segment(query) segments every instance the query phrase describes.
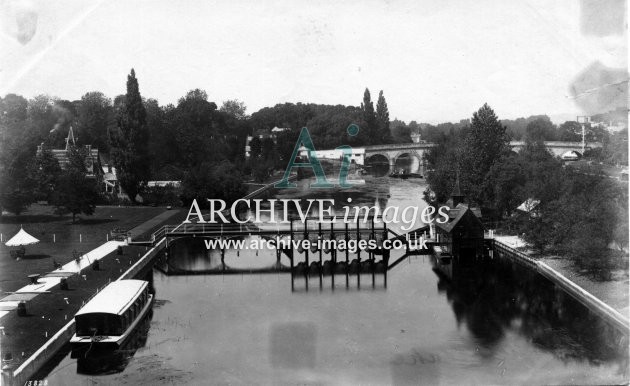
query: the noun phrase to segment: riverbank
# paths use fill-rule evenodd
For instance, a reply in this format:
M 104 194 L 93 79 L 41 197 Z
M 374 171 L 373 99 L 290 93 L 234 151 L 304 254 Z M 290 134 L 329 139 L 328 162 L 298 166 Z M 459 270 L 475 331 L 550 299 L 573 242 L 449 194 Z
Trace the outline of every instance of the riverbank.
M 30 264 L 28 256 L 16 262 L 8 256 L 2 259 L 2 265 L 18 267 L 18 263 L 26 261 L 25 265 L 29 270 L 41 276 L 37 283 L 24 287 L 25 277 L 17 277 L 11 281 L 7 280 L 7 271 L 3 270 L 0 276 L 12 286 L 22 285 L 16 292 L 3 288 L 4 292 L 13 292 L 2 299 L 3 310 L 0 314 L 2 328 L 1 345 L 3 361 L 3 375 L 9 382 L 22 381 L 31 375 L 60 348 L 73 332 L 72 319 L 77 310 L 96 293 L 110 282 L 123 277 L 132 277 L 144 269 L 147 263 L 143 258 L 149 249 L 143 246 L 125 246 L 123 242 L 110 241 L 105 243 L 92 236 L 93 243 L 100 243 L 97 247 L 77 258 L 65 258 L 73 255 L 67 250 L 54 261 L 64 265 L 58 269 L 40 261 L 53 258 L 49 256 L 35 261 L 40 264 Z M 110 227 L 116 213 L 121 220 L 117 224 L 127 225 L 136 224 L 129 232 L 131 236 L 141 235 L 174 220 L 182 210 L 164 212 L 164 208 L 124 208 L 106 207 L 99 210 L 99 217 L 110 216 L 111 221 L 106 222 Z M 26 225 L 38 225 L 56 230 L 63 225 L 64 219 L 52 220 L 46 216 L 37 218 L 41 221 Z M 56 247 L 63 251 L 64 243 L 44 242 L 31 247 L 34 252 L 45 250 L 54 252 Z M 18 301 L 25 301 L 26 315 L 21 317 L 15 310 Z M 89 231 L 93 225 L 83 225 L 74 231 Z M 69 289 L 62 289 L 59 284 L 61 278 L 65 278 Z M 99 263 L 98 270 L 91 266 L 97 259 Z M 136 223 L 139 218 L 147 219 L 141 223 Z M 41 222 L 44 218 L 50 220 L 50 223 Z M 155 251 L 148 257 L 153 258 Z M 15 378 L 9 374 L 15 373 Z
M 0 218 L 0 231 L 3 241 L 0 247 L 0 296 L 7 292 L 15 291 L 28 283 L 27 276 L 31 274 L 41 274 L 55 270 L 55 263 L 64 265 L 77 257 L 94 249 L 111 239 L 110 231 L 115 228 L 132 231 L 132 235 L 139 235 L 148 231 L 159 224 L 137 228 L 155 217 L 171 211 L 158 207 L 130 207 L 98 206 L 93 216 L 80 216 L 76 223 L 72 223 L 72 216 L 59 216 L 54 214 L 52 206 L 34 204 L 20 216 L 5 215 Z M 18 231 L 21 227 L 41 242 L 26 247 L 26 256 L 18 260 L 10 256 L 11 249 L 3 244 Z
M 595 280 L 587 275 L 570 259 L 565 257 L 550 255 L 540 257 L 527 250 L 527 244 L 517 236 L 495 236 L 496 239 L 511 247 L 516 248 L 529 255 L 536 260 L 541 261 L 545 263 L 555 270 L 559 272 L 567 278 L 619 312 L 623 315 L 627 317 L 630 311 L 630 302 L 628 290 L 630 279 L 628 268 L 622 269 L 617 269 L 613 271 L 611 280 L 603 281 Z

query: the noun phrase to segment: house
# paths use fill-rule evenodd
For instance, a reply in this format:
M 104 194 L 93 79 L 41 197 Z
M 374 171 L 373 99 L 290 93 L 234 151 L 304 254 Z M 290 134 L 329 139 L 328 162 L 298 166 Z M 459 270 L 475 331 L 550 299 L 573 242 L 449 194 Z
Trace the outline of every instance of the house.
M 101 179 L 103 175 L 103 171 L 101 166 L 99 150 L 91 147 L 91 145 L 85 145 L 85 157 L 84 161 L 86 168 L 88 177 L 93 178 Z M 65 140 L 66 142 L 64 149 L 54 149 L 50 150 L 52 154 L 57 160 L 62 170 L 65 170 L 70 162 L 69 158 L 71 147 L 76 147 L 76 143 L 72 128 L 70 127 L 68 135 Z M 44 145 L 43 143 L 37 147 L 37 156 L 41 155 L 44 149 Z
M 280 128 L 276 126 L 272 129 L 271 130 L 272 133 L 275 134 L 285 131 L 290 130 L 290 128 Z
M 103 178 L 103 191 L 108 194 L 117 195 L 115 196 L 121 197 L 125 196 L 119 183 L 117 178 L 116 169 L 111 162 L 107 162 L 102 164 Z

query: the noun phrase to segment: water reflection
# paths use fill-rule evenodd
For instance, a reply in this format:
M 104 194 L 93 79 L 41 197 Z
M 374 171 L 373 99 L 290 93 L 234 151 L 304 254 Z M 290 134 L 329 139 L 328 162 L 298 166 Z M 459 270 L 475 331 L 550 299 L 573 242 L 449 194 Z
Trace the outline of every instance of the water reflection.
M 167 250 L 156 264 L 156 268 L 168 275 L 198 274 L 229 273 L 276 271 L 289 270 L 289 258 L 283 253 L 274 249 L 217 249 L 208 249 L 203 238 L 179 238 L 171 241 Z M 249 246 L 254 241 L 260 244 L 260 237 L 256 236 L 232 237 L 232 241 L 242 240 Z
M 437 284 L 438 292 L 445 293 L 455 315 L 458 326 L 464 325 L 474 336 L 480 347 L 480 355 L 491 356 L 509 331 L 515 331 L 523 335 L 537 347 L 548 351 L 565 363 L 573 360 L 586 361 L 595 364 L 612 361 L 620 364 L 620 372 L 628 367 L 628 337 L 548 280 L 532 270 L 503 259 L 468 261 L 454 259 L 450 265 L 444 265 L 434 260 L 434 270 L 440 279 Z
M 123 373 L 105 375 L 97 380 L 112 384 L 403 384 L 618 384 L 627 382 L 627 340 L 569 296 L 535 273 L 501 260 L 484 261 L 471 266 L 455 261 L 450 268 L 434 273 L 428 256 L 412 256 L 404 259 L 388 273 L 388 287 L 367 285 L 357 290 L 355 274 L 348 290 L 304 291 L 290 292 L 290 274 L 209 276 L 201 275 L 169 276 L 154 270 L 155 286 L 165 304 L 156 307 L 146 343 L 127 364 Z M 405 206 L 421 204 L 423 185 L 415 181 L 385 180 L 389 187 L 379 188 L 365 184 L 374 194 L 350 193 L 355 202 Z M 198 271 L 215 268 L 221 263 L 221 252 L 207 251 L 201 239 L 172 243 L 171 268 Z M 277 261 L 274 253 L 231 251 L 223 257 L 228 267 L 272 266 Z M 89 382 L 92 378 L 76 373 L 74 360 L 65 357 L 50 367 L 49 384 L 73 384 Z M 345 287 L 345 279 L 338 275 L 335 285 Z M 293 198 L 287 190 L 278 197 Z M 368 274 L 360 280 L 370 284 Z
M 311 180 L 306 180 L 297 181 L 298 188 L 292 189 L 273 189 L 266 192 L 266 198 L 289 199 L 299 199 L 304 212 L 308 207 L 307 199 L 330 199 L 334 200 L 333 215 L 342 216 L 344 213 L 343 206 L 376 206 L 383 209 L 388 205 L 388 201 L 391 196 L 390 191 L 390 185 L 391 179 L 385 177 L 379 178 L 368 175 L 363 177 L 364 183 L 351 188 L 315 189 L 310 189 Z M 280 219 L 284 218 L 284 212 L 281 204 L 276 203 L 276 219 Z M 298 218 L 299 214 L 294 205 L 288 207 L 288 217 Z M 268 223 L 271 217 L 266 213 L 262 213 L 261 219 L 263 223 Z M 319 216 L 319 212 L 314 204 L 309 214 L 311 216 Z M 246 218 L 247 216 L 254 217 L 254 213 L 249 212 L 241 214 L 242 218 Z M 271 206 L 265 200 L 262 207 L 267 209 Z M 421 200 L 421 196 L 418 196 L 418 200 Z
M 104 348 L 98 345 L 81 347 L 72 350 L 71 358 L 77 358 L 77 373 L 88 375 L 105 375 L 123 372 L 137 351 L 146 345 L 149 330 L 153 314 L 153 310 L 149 310 L 136 327 L 126 342 L 120 348 Z

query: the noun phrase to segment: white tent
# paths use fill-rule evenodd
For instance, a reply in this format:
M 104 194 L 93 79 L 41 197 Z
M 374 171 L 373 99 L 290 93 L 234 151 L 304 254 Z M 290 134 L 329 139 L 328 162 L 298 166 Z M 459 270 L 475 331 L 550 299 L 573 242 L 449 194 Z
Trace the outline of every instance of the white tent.
M 40 241 L 29 234 L 21 228 L 19 232 L 4 244 L 10 247 L 23 246 L 37 243 Z

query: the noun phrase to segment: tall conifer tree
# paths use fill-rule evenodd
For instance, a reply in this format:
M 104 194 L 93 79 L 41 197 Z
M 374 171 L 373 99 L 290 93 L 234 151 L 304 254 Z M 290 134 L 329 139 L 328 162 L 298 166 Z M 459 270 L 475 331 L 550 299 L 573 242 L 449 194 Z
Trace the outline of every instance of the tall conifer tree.
M 386 101 L 383 94 L 382 89 L 379 93 L 379 97 L 377 102 L 376 111 L 376 118 L 378 126 L 379 138 L 382 143 L 387 143 L 391 142 L 390 124 L 389 117 L 389 113 Z
M 134 202 L 137 194 L 141 192 L 149 178 L 150 168 L 150 161 L 148 153 L 148 140 L 149 134 L 146 122 L 146 113 L 139 90 L 138 82 L 133 68 L 131 72 L 127 80 L 127 91 L 124 106 L 117 115 L 118 132 L 111 136 L 112 148 L 112 156 L 114 164 L 117 169 L 117 177 L 123 189 Z
M 371 100 L 370 90 L 366 87 L 364 94 L 363 101 L 361 107 L 363 114 L 363 119 L 366 126 L 367 131 L 366 135 L 368 138 L 368 143 L 373 144 L 379 142 L 378 132 L 377 134 L 378 126 L 373 103 Z
M 484 104 L 478 111 L 473 114 L 472 122 L 466 134 L 460 154 L 459 168 L 461 172 L 462 187 L 471 200 L 483 205 L 485 198 L 483 194 L 483 182 L 493 165 L 510 151 L 509 138 L 506 132 L 506 127 L 501 124 L 495 113 L 488 104 Z

